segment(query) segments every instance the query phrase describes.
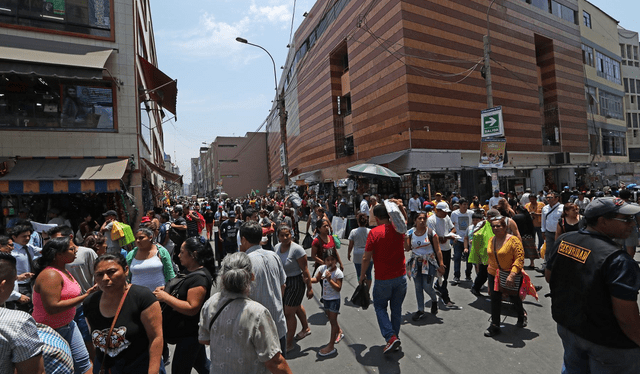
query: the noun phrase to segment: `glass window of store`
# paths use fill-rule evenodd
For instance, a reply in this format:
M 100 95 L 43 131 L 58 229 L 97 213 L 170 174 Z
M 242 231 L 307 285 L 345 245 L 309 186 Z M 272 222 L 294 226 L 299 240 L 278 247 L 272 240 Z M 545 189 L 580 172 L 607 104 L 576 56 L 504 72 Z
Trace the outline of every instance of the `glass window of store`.
M 66 32 L 75 33 L 107 38 L 111 37 L 111 16 L 112 0 L 42 0 L 38 1 L 30 0 L 2 0 L 0 8 L 0 23 L 24 26 Z
M 33 75 L 3 74 L 0 78 L 0 129 L 56 129 L 94 131 L 111 131 L 115 130 L 114 111 L 114 92 L 110 82 L 100 81 L 83 81 L 50 77 L 40 77 Z

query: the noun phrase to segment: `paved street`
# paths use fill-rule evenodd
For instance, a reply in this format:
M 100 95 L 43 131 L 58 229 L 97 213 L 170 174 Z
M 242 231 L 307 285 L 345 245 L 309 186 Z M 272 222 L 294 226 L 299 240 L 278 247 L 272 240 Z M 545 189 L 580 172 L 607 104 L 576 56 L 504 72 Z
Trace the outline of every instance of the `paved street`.
M 503 304 L 503 331 L 495 338 L 485 338 L 482 333 L 488 326 L 490 303 L 488 298 L 478 299 L 469 292 L 471 284 L 463 282 L 458 286 L 448 286 L 452 299 L 460 309 L 445 309 L 441 303 L 439 313 L 435 317 L 428 313 L 418 322 L 411 321 L 411 316 L 417 309 L 413 282 L 409 281 L 407 294 L 403 306 L 403 319 L 400 336 L 402 347 L 400 351 L 387 355 L 382 353 L 385 342 L 379 331 L 373 306 L 365 310 L 354 307 L 348 302 L 357 284 L 354 265 L 347 260 L 348 241 L 344 241 L 339 251 L 345 266 L 345 277 L 341 294 L 343 301 L 338 320 L 346 337 L 337 346 L 338 354 L 324 360 L 315 353 L 328 342 L 330 331 L 329 323 L 319 306 L 320 285 L 314 285 L 315 299 L 304 301 L 312 334 L 296 344 L 296 348 L 288 355 L 287 360 L 294 373 L 425 373 L 560 373 L 563 349 L 550 313 L 550 299 L 543 296 L 549 291 L 544 278 L 537 273 L 530 274 L 535 285 L 543 285 L 539 302 L 527 297 L 524 304 L 529 316 L 529 326 L 521 330 L 515 327 L 516 316 L 507 304 Z M 426 312 L 430 310 L 429 296 L 424 296 L 427 301 Z

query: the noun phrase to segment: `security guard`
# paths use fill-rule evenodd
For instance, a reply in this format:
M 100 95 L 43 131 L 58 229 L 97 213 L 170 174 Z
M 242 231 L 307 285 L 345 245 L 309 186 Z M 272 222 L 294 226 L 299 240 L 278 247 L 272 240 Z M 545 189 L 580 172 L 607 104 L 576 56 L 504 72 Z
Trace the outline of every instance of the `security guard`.
M 557 329 L 564 346 L 564 373 L 617 373 L 640 373 L 640 315 L 637 298 L 640 287 L 640 269 L 632 257 L 617 245 L 612 239 L 617 238 L 623 239 L 629 236 L 635 223 L 635 214 L 640 213 L 640 206 L 626 203 L 619 198 L 603 197 L 592 201 L 585 211 L 587 226 L 585 230 L 563 234 L 555 243 L 546 267 L 545 278 L 550 285 L 552 301 L 552 317 L 557 323 Z

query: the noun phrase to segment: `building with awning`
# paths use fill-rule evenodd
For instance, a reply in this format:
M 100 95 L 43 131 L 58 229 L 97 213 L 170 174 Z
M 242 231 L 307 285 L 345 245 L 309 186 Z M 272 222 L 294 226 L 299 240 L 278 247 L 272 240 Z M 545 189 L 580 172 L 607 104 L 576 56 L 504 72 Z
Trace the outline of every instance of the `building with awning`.
M 77 225 L 81 210 L 100 220 L 102 212 L 113 209 L 118 212 L 120 220 L 135 227 L 145 211 L 162 206 L 165 181 L 182 184 L 180 177 L 164 169 L 164 145 L 162 125 L 169 113 L 175 116 L 177 112 L 177 82 L 160 69 L 155 47 L 149 0 L 93 0 L 89 2 L 53 2 L 51 6 L 42 7 L 42 2 L 9 2 L 0 7 L 0 201 L 4 209 L 0 218 L 0 226 L 5 223 L 7 216 L 24 207 L 31 210 L 32 218 L 44 223 L 46 212 L 52 208 L 65 212 L 72 223 Z

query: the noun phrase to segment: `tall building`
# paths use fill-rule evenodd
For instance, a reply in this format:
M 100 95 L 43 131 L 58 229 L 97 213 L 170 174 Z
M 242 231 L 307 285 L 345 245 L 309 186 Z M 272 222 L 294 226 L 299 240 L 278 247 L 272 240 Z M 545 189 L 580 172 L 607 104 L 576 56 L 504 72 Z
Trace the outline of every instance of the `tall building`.
M 587 103 L 587 121 L 589 133 L 589 143 L 591 156 L 589 172 L 587 176 L 588 182 L 597 186 L 614 183 L 621 175 L 633 175 L 633 165 L 628 163 L 627 144 L 627 129 L 625 119 L 624 99 L 625 95 L 622 76 L 618 29 L 618 21 L 613 18 L 586 0 L 579 0 L 582 59 L 584 70 L 585 92 Z
M 329 188 L 348 176 L 346 168 L 355 164 L 370 162 L 386 166 L 403 176 L 403 185 L 417 186 L 425 192 L 460 190 L 465 196 L 490 194 L 492 177 L 497 177 L 501 190 L 540 189 L 546 185 L 556 188 L 583 183 L 590 164 L 583 67 L 581 59 L 582 42 L 578 0 L 515 0 L 495 2 L 488 12 L 489 1 L 394 0 L 382 2 L 355 0 L 318 0 L 295 33 L 279 87 L 287 114 L 286 125 L 281 125 L 276 114 L 267 118 L 271 182 L 278 182 L 286 169 L 290 183 L 311 180 Z M 480 117 L 487 104 L 483 64 L 483 36 L 487 34 L 487 11 L 489 16 L 493 105 L 502 107 L 507 156 L 503 166 L 492 176 L 480 167 Z M 280 148 L 284 147 L 284 169 L 278 156 Z M 386 186 L 374 186 L 382 194 Z M 402 192 L 409 194 L 414 186 Z
M 633 31 L 618 27 L 618 34 L 622 67 L 622 73 L 625 96 L 625 115 L 627 127 L 627 136 L 629 155 L 629 161 L 636 162 L 640 161 L 640 109 L 638 101 L 640 93 L 640 57 L 638 52 L 639 46 L 638 32 Z
M 176 114 L 177 83 L 159 70 L 149 0 L 82 0 L 45 2 L 8 1 L 0 7 L 0 160 L 6 172 L 0 179 L 0 190 L 3 206 L 27 206 L 36 221 L 45 221 L 48 208 L 56 208 L 66 213 L 75 225 L 81 210 L 86 210 L 97 218 L 106 208 L 118 210 L 121 220 L 135 225 L 142 211 L 161 204 L 163 180 L 180 178 L 164 169 L 164 145 L 162 121 L 165 116 Z
M 269 185 L 266 140 L 266 132 L 250 132 L 240 137 L 228 137 L 218 136 L 211 144 L 206 154 L 201 154 L 200 162 L 211 165 L 211 173 L 204 173 L 206 185 L 211 187 L 206 196 L 215 197 L 217 193 L 224 192 L 233 198 L 246 196 L 253 191 L 260 194 L 266 193 Z

